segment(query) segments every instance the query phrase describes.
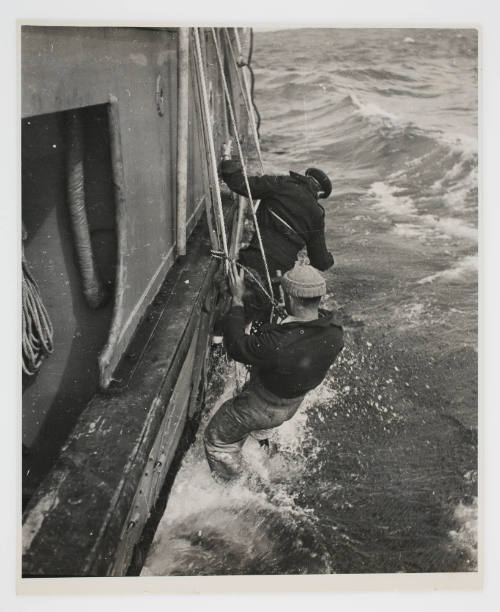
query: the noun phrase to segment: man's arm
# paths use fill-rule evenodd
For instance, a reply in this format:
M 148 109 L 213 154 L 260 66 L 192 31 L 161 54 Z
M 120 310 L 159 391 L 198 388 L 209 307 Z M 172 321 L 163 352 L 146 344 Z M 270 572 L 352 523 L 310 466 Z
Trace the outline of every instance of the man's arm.
M 273 331 L 257 335 L 249 335 L 245 333 L 244 311 L 243 306 L 233 304 L 229 313 L 224 320 L 224 325 L 223 329 L 225 346 L 229 356 L 235 360 L 248 365 L 266 365 L 275 354 L 274 349 L 277 343 L 273 341 Z
M 224 337 L 226 348 L 230 357 L 248 365 L 263 365 L 272 357 L 276 343 L 273 339 L 273 333 L 262 334 L 258 336 L 245 334 L 243 299 L 245 291 L 244 270 L 238 271 L 237 265 L 233 262 L 229 268 L 229 284 L 232 296 L 232 307 L 224 322 Z
M 328 251 L 325 240 L 325 235 L 324 218 L 319 218 L 317 224 L 319 228 L 310 231 L 306 237 L 305 235 L 307 252 L 311 265 L 322 271 L 326 270 L 334 264 L 334 259 L 331 253 Z
M 219 171 L 221 177 L 231 190 L 243 196 L 248 197 L 245 181 L 241 165 L 238 161 L 232 160 L 225 160 L 221 162 Z M 247 176 L 252 198 L 259 199 L 270 195 L 278 186 L 283 177 L 268 175 L 261 176 Z

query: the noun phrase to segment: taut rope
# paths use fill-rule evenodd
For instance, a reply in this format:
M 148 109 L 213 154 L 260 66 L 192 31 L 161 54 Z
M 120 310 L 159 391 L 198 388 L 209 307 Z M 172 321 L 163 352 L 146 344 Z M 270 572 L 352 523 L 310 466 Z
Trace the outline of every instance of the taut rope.
M 209 99 L 207 89 L 205 73 L 199 35 L 198 28 L 193 28 L 198 66 L 199 67 L 204 115 L 205 123 L 207 127 L 208 135 L 208 142 L 211 161 L 212 179 L 216 197 L 216 210 L 219 220 L 223 251 L 227 257 L 228 250 L 220 189 L 219 180 L 217 172 L 217 165 L 213 132 L 210 115 Z
M 273 291 L 272 283 L 262 241 L 259 225 L 257 220 L 255 208 L 252 197 L 248 179 L 247 171 L 239 136 L 239 132 L 234 113 L 231 99 L 227 84 L 219 46 L 216 34 L 214 28 L 211 28 L 221 75 L 223 87 L 226 99 L 234 133 L 236 137 L 236 141 L 246 188 L 251 211 L 255 227 L 255 230 L 265 269 L 266 278 L 271 296 Z M 227 254 L 227 249 L 224 249 L 225 254 Z

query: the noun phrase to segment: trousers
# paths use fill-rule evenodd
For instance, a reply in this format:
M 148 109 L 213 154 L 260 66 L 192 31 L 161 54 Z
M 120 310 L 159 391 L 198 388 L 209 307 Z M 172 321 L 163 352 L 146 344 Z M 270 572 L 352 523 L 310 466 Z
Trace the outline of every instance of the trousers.
M 251 380 L 239 394 L 222 404 L 207 426 L 204 436 L 205 451 L 210 468 L 217 476 L 227 481 L 238 477 L 243 471 L 241 450 L 246 440 L 250 434 L 258 439 L 266 438 L 270 434 L 267 430 L 275 428 L 294 416 L 301 404 L 304 396 L 293 398 L 282 398 L 270 392 L 256 379 Z

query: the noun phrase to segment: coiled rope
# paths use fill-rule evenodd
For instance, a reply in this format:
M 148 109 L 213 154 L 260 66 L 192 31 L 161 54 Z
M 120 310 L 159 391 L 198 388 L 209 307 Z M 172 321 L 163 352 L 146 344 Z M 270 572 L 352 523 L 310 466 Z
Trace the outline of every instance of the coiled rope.
M 33 376 L 38 371 L 45 356 L 53 352 L 53 327 L 46 309 L 43 303 L 38 286 L 30 272 L 23 251 L 22 262 L 22 364 L 23 373 L 29 376 Z

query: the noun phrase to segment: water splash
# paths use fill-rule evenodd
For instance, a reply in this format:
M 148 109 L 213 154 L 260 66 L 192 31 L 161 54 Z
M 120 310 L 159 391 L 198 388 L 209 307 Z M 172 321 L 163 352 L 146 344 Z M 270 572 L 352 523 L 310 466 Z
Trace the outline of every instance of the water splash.
M 210 408 L 202 423 L 196 443 L 187 454 L 172 489 L 165 514 L 159 525 L 141 575 L 199 575 L 287 573 L 305 573 L 314 568 L 317 573 L 332 572 L 331 557 L 322 542 L 322 535 L 315 526 L 314 510 L 297 504 L 298 484 L 303 481 L 306 462 L 312 458 L 303 454 L 304 441 L 309 435 L 307 411 L 321 395 L 330 396 L 326 389 L 316 398 L 306 400 L 294 418 L 273 431 L 272 441 L 278 445 L 280 452 L 270 457 L 251 436 L 244 446 L 243 455 L 247 471 L 239 480 L 229 484 L 217 482 L 211 476 L 204 454 L 202 441 L 203 431 L 211 416 L 235 391 L 235 379 L 231 376 L 226 378 L 225 388 Z M 232 366 L 221 363 L 221 374 L 226 375 Z

